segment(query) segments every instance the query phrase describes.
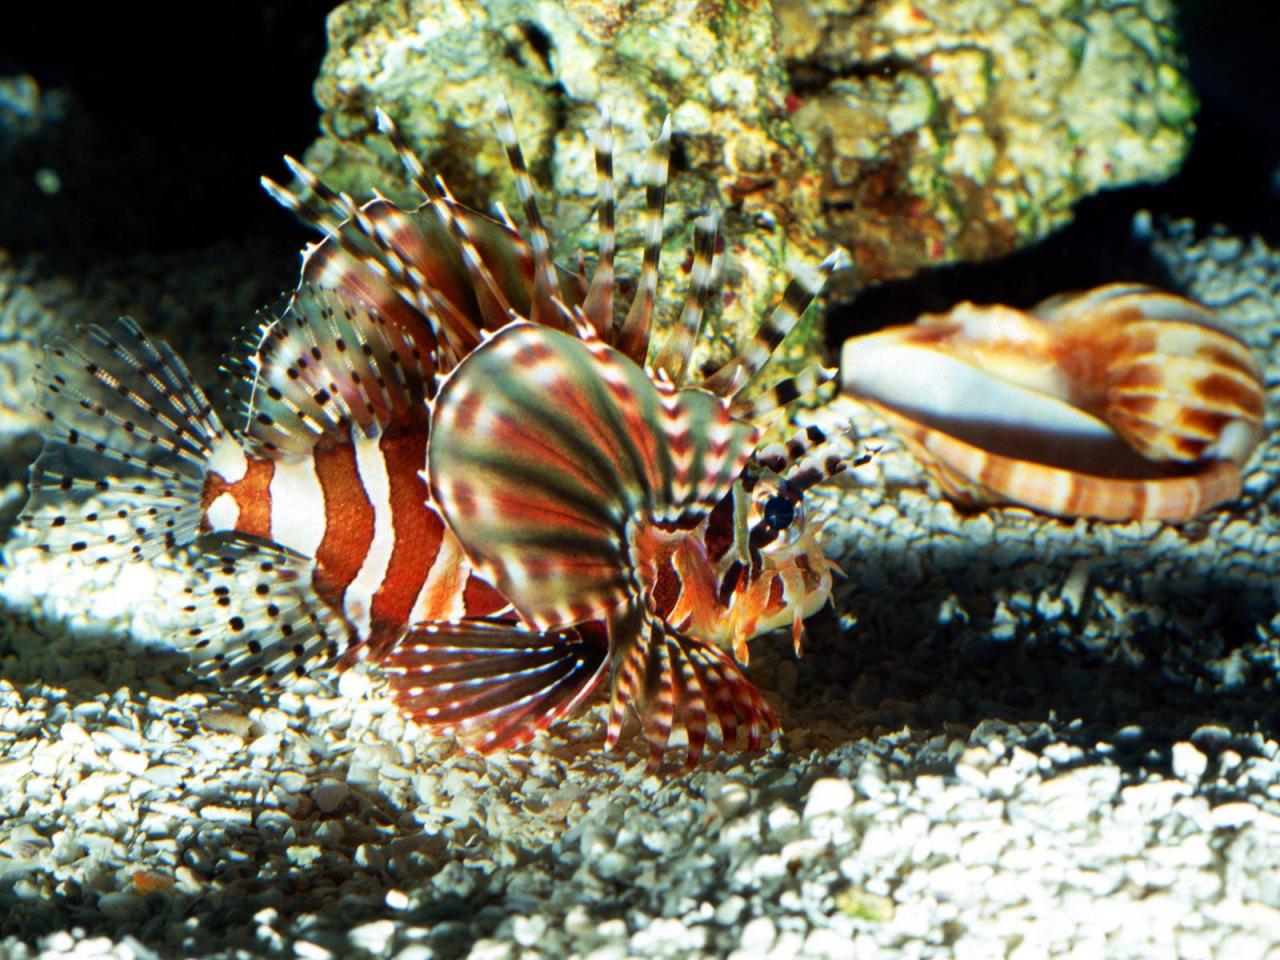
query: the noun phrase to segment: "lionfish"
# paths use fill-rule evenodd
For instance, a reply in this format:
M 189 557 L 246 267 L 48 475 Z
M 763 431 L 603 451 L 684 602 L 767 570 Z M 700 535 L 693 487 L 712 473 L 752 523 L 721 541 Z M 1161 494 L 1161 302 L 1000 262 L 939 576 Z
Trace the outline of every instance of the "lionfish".
M 803 508 L 805 490 L 849 465 L 814 427 L 783 443 L 762 445 L 762 432 L 778 410 L 832 378 L 818 366 L 747 398 L 743 394 L 835 267 L 830 257 L 810 279 L 797 275 L 746 348 L 708 376 L 694 377 L 689 364 L 718 268 L 716 217 L 697 220 L 689 294 L 666 343 L 650 349 L 670 145 L 669 118 L 645 155 L 644 261 L 629 309 L 616 309 L 612 132 L 605 112 L 595 139 L 598 192 L 598 261 L 591 279 L 557 268 L 506 105 L 497 124 L 524 211 L 523 230 L 501 208 L 493 218 L 458 203 L 438 177 L 433 181 L 382 110 L 377 119 L 424 202 L 406 210 L 379 195 L 359 206 L 287 156 L 297 193 L 262 178 L 268 193 L 324 236 L 305 250 L 300 282 L 281 314 L 256 328 L 226 363 L 244 426 L 229 431 L 175 353 L 123 317 L 107 328 L 88 326 L 49 345 L 38 379 L 47 431 L 24 517 L 42 549 L 104 563 L 197 546 L 197 576 L 183 598 L 184 632 L 175 644 L 226 681 L 273 687 L 315 669 L 369 661 L 385 669 L 396 705 L 417 722 L 488 750 L 520 744 L 573 711 L 610 675 L 607 749 L 618 742 L 629 704 L 639 715 L 655 769 L 681 727 L 688 766 L 701 759 L 713 721 L 722 748 L 733 748 L 743 727 L 752 750 L 778 725 L 772 710 L 740 668 L 749 638 L 788 625 L 800 643 L 801 621 L 828 601 L 834 571 Z

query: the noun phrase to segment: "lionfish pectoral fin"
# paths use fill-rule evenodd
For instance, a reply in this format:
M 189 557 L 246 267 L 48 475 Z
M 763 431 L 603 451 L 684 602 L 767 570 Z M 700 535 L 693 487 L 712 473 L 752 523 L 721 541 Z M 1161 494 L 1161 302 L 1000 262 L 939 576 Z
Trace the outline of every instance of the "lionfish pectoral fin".
M 90 324 L 49 343 L 37 374 L 38 405 L 44 416 L 45 447 L 31 470 L 30 495 L 22 517 L 37 546 L 48 553 L 79 553 L 100 564 L 122 559 L 146 559 L 196 539 L 203 518 L 201 503 L 206 473 L 219 456 L 241 457 L 238 442 L 227 436 L 216 414 L 180 359 L 164 343 L 147 338 L 132 320 L 122 317 L 106 328 Z
M 198 672 L 222 683 L 245 688 L 264 687 L 271 689 L 310 674 L 315 668 L 335 663 L 353 641 L 353 633 L 344 620 L 317 596 L 312 585 L 312 561 L 276 547 L 234 539 L 210 544 L 210 551 L 197 560 L 191 585 L 185 591 L 180 612 L 185 623 L 174 645 L 189 656 Z
M 520 745 L 573 712 L 596 687 L 608 664 L 608 641 L 602 624 L 595 622 L 540 633 L 510 621 L 472 620 L 455 623 L 422 624 L 411 629 L 383 662 L 398 708 L 418 723 L 446 734 L 462 736 L 478 749 L 488 751 Z
M 433 500 L 472 561 L 523 616 L 543 629 L 608 617 L 622 605 L 630 587 L 626 562 L 626 524 L 669 472 L 669 456 L 648 424 L 658 416 L 659 398 L 644 373 L 602 343 L 587 344 L 567 334 L 517 321 L 493 336 L 451 372 L 437 397 L 427 458 Z
M 763 736 L 778 728 L 776 717 L 764 698 L 730 657 L 713 645 L 677 631 L 648 614 L 632 610 L 610 623 L 615 671 L 612 691 L 606 749 L 614 748 L 620 737 L 627 704 L 637 711 L 649 749 L 648 772 L 659 770 L 677 725 L 686 737 L 686 770 L 696 765 L 703 756 L 708 734 L 708 716 L 716 721 L 721 749 L 735 749 L 740 725 L 746 726 L 748 750 L 759 750 Z

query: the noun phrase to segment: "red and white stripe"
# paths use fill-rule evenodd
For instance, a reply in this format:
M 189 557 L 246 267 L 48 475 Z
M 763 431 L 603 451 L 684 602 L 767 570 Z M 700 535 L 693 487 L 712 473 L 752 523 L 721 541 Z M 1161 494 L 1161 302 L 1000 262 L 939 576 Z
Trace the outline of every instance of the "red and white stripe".
M 321 446 L 299 459 L 290 462 L 248 457 L 228 438 L 212 457 L 204 491 L 204 529 L 208 532 L 235 532 L 266 539 L 314 560 L 313 583 L 321 599 L 344 615 L 361 639 L 373 641 L 365 655 L 382 654 L 407 626 L 499 614 L 510 607 L 503 596 L 473 571 L 455 537 L 428 503 L 425 473 L 426 430 L 402 428 L 367 437 L 361 432 L 350 442 Z

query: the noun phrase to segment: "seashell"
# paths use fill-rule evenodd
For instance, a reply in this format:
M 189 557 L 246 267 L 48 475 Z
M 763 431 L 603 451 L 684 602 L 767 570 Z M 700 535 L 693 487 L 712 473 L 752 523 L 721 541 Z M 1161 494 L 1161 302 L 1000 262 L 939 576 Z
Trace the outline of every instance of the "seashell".
M 842 390 L 883 414 L 952 499 L 967 505 L 1012 503 L 1059 516 L 1114 520 L 1157 519 L 1182 522 L 1240 495 L 1241 469 L 1262 436 L 1263 394 L 1260 368 L 1240 339 L 1222 328 L 1210 310 L 1185 298 L 1137 284 L 1111 284 L 1085 292 L 1051 297 L 1029 311 L 964 302 L 945 314 L 927 314 L 910 324 L 847 340 L 842 350 Z

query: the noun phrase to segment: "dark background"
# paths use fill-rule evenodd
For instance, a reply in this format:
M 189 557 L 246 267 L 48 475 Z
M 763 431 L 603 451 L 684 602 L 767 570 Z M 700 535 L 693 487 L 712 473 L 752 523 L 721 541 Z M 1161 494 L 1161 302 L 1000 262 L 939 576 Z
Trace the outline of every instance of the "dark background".
M 282 251 L 297 251 L 305 235 L 256 186 L 260 174 L 285 175 L 279 155 L 300 152 L 315 138 L 318 114 L 310 93 L 325 46 L 324 17 L 332 2 L 274 0 L 261 3 L 232 2 L 195 20 L 159 4 L 97 5 L 93 13 L 27 3 L 7 12 L 0 38 L 0 73 L 29 72 L 47 90 L 67 89 L 79 103 L 67 121 L 45 135 L 55 142 L 29 142 L 7 163 L 0 201 L 0 246 L 17 254 L 36 252 L 73 269 L 94 258 L 199 248 L 247 235 L 279 240 Z M 1158 279 L 1130 239 L 1129 225 L 1135 210 L 1196 219 L 1204 229 L 1217 222 L 1233 233 L 1256 233 L 1280 245 L 1280 55 L 1275 48 L 1280 16 L 1269 0 L 1183 0 L 1178 23 L 1202 105 L 1193 150 L 1181 174 L 1167 184 L 1110 191 L 1081 203 L 1075 223 L 1033 249 L 991 264 L 950 266 L 864 293 L 851 308 L 840 309 L 834 334 L 908 320 L 921 309 L 940 309 L 961 298 L 1026 304 L 1057 291 L 1119 279 Z M 76 157 L 76 164 L 58 166 L 63 189 L 51 198 L 33 187 L 34 172 L 51 157 Z

